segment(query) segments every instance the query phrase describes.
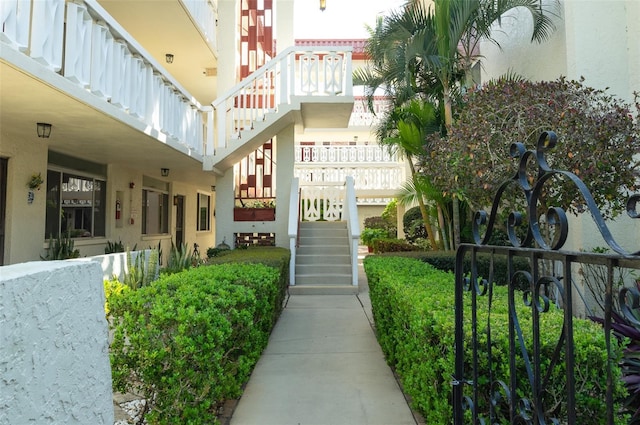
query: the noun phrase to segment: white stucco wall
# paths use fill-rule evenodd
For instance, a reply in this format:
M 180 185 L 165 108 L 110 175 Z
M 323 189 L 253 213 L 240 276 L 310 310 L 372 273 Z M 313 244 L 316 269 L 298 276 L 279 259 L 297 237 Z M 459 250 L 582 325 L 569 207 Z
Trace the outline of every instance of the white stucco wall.
M 77 262 L 30 262 L 0 268 L 0 424 L 47 424 L 84 425 L 113 424 L 112 386 L 108 350 L 108 329 L 104 311 L 104 297 L 102 271 L 98 263 L 89 261 Z
M 28 202 L 28 190 L 27 183 L 33 174 L 41 173 L 44 180 L 47 175 L 47 139 L 25 140 L 9 137 L 0 130 L 0 156 L 8 158 L 6 211 L 5 236 L 5 264 L 38 260 L 40 255 L 44 255 L 43 246 L 45 227 L 44 213 L 46 206 L 46 184 L 34 192 L 34 198 L 32 203 Z
M 501 26 L 496 25 L 493 33 L 500 47 L 486 41 L 481 43 L 482 65 L 482 81 L 485 82 L 511 71 L 532 80 L 552 80 L 564 75 L 571 79 L 586 78 L 585 85 L 603 89 L 608 87 L 611 93 L 627 101 L 632 101 L 632 91 L 640 89 L 640 3 L 636 0 L 560 0 L 560 7 L 557 11 L 556 30 L 548 40 L 542 43 L 531 43 L 532 21 L 526 11 L 518 9 L 504 18 Z M 548 5 L 556 0 L 545 0 Z
M 556 79 L 559 75 L 567 75 L 565 23 L 561 9 L 554 8 L 558 17 L 553 19 L 557 29 L 544 43 L 531 42 L 533 27 L 533 21 L 526 10 L 520 8 L 513 10 L 504 16 L 500 23 L 495 23 L 493 29 L 493 36 L 498 44 L 485 40 L 480 43 L 482 74 L 481 79 L 483 83 L 508 73 L 513 73 L 532 80 L 543 80 Z

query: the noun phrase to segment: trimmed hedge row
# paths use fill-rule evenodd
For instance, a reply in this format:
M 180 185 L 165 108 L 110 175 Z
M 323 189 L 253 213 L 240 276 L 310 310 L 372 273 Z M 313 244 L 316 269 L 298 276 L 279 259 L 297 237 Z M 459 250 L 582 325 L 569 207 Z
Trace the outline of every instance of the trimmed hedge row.
M 108 300 L 114 338 L 111 347 L 111 359 L 114 388 L 122 392 L 132 391 L 143 394 L 148 403 L 145 418 L 149 424 L 215 424 L 217 409 L 223 401 L 238 397 L 254 366 L 266 345 L 271 331 L 281 311 L 286 289 L 288 257 L 282 258 L 281 252 L 279 269 L 261 264 L 233 263 L 199 267 L 171 275 L 165 275 L 148 286 L 136 290 L 112 291 Z
M 424 417 L 428 424 L 448 424 L 452 422 L 451 378 L 454 373 L 454 330 L 455 318 L 453 274 L 436 270 L 432 266 L 410 258 L 383 256 L 367 256 L 364 261 L 378 339 L 388 362 L 396 371 L 402 382 L 405 392 L 411 397 L 413 405 Z M 591 321 L 574 319 L 577 400 L 577 424 L 601 424 L 606 411 L 605 395 L 608 360 L 602 328 Z M 507 288 L 495 286 L 490 319 L 487 313 L 487 296 L 478 297 L 478 323 L 491 325 L 493 375 L 508 382 L 508 325 Z M 553 409 L 549 414 L 561 418 L 566 417 L 566 380 L 563 366 L 555 368 L 545 389 L 546 405 Z M 540 339 L 544 358 L 550 358 L 556 346 L 563 322 L 562 311 L 554 310 L 541 315 Z M 487 355 L 480 354 L 481 393 L 488 396 L 494 392 L 488 381 Z M 531 312 L 519 301 L 517 312 L 526 340 L 530 340 Z M 530 396 L 523 362 L 519 361 L 518 381 L 520 396 Z M 625 392 L 620 380 L 615 393 L 618 400 L 622 400 Z M 486 333 L 481 332 L 480 344 L 486 351 Z M 470 297 L 468 295 L 465 316 L 470 317 Z M 471 329 L 468 323 L 465 327 L 466 338 L 471 339 Z M 486 398 L 478 401 L 478 406 L 487 406 L 490 401 Z M 466 358 L 471 359 L 471 350 L 466 346 Z M 620 417 L 618 423 L 625 423 L 624 418 Z M 548 365 L 541 366 L 545 372 Z M 616 356 L 622 354 L 616 349 Z
M 439 270 L 453 272 L 455 269 L 456 255 L 455 251 L 419 251 L 417 252 L 401 252 L 385 255 L 399 256 L 417 259 L 430 265 Z M 493 258 L 494 266 L 494 282 L 498 285 L 504 285 L 508 284 L 508 271 L 506 258 L 503 256 L 496 256 Z M 477 266 L 479 275 L 488 279 L 489 275 L 491 260 L 491 254 L 479 253 L 477 256 Z M 528 260 L 522 257 L 514 257 L 513 262 L 515 270 L 523 270 L 530 271 Z M 471 261 L 469 256 L 465 256 L 463 260 L 463 265 L 465 270 L 470 270 Z M 527 289 L 525 288 L 518 288 L 521 290 Z

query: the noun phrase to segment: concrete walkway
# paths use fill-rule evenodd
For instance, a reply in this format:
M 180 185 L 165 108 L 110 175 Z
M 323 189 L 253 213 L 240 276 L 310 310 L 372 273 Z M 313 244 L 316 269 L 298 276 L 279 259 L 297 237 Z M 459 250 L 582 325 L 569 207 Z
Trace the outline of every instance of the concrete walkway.
M 289 298 L 286 307 L 273 331 L 266 349 L 256 366 L 242 396 L 231 417 L 230 425 L 413 425 L 417 423 L 391 370 L 386 364 L 370 323 L 370 305 L 366 281 L 357 295 L 296 295 Z

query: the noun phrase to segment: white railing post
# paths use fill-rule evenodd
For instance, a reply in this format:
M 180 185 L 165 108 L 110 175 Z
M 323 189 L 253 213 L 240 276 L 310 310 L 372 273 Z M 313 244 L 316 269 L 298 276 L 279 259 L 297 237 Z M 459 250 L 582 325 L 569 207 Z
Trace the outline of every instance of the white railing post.
M 346 221 L 350 240 L 351 259 L 352 271 L 352 286 L 358 286 L 358 249 L 360 237 L 360 230 L 357 210 L 355 188 L 354 180 L 352 176 L 347 176 L 343 209 L 343 216 Z
M 298 229 L 300 217 L 299 214 L 300 207 L 299 184 L 299 178 L 293 178 L 291 187 L 289 209 L 288 233 L 290 244 L 290 268 L 289 272 L 290 286 L 295 286 L 295 282 L 296 252 L 298 236 Z

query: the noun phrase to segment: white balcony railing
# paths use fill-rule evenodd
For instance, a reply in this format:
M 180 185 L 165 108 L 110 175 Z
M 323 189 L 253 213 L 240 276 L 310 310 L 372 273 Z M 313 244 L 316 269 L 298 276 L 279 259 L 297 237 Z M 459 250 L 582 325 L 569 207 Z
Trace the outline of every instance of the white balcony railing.
M 382 148 L 377 145 L 360 145 L 338 146 L 324 146 L 320 145 L 300 146 L 296 147 L 295 154 L 295 161 L 297 164 L 318 163 L 360 163 L 364 162 L 371 163 L 382 163 L 397 164 L 398 161 L 397 156 Z
M 217 52 L 217 38 L 216 25 L 218 18 L 217 1 L 205 0 L 182 0 L 182 2 L 195 22 L 196 22 L 203 34 L 205 39 L 209 45 L 213 52 Z
M 96 96 L 143 122 L 147 127 L 176 140 L 190 151 L 202 155 L 204 144 L 203 117 L 205 109 L 128 34 L 95 0 L 68 2 L 64 0 L 1 0 L 0 5 L 0 41 L 7 46 L 28 55 L 34 60 Z
M 363 126 L 364 127 L 371 127 L 376 126 L 384 115 L 389 109 L 391 105 L 391 101 L 386 96 L 374 96 L 372 103 L 373 111 L 370 111 L 367 106 L 367 99 L 363 96 L 356 96 L 354 99 L 354 106 L 349 123 L 349 127 Z
M 356 192 L 368 194 L 366 203 L 383 203 L 388 198 L 390 193 L 398 190 L 406 179 L 404 164 L 386 150 L 377 145 L 356 145 L 354 146 L 296 146 L 295 157 L 294 176 L 298 178 L 302 184 L 308 183 L 319 184 L 326 182 L 345 181 L 348 175 L 353 177 Z M 381 198 L 376 202 L 376 192 L 380 192 Z M 361 204 L 364 198 L 359 198 Z
M 352 96 L 351 59 L 351 47 L 324 46 L 304 47 L 295 46 L 286 49 L 269 62 L 215 101 L 209 117 L 209 127 L 216 127 L 216 135 L 210 134 L 207 143 L 206 153 L 211 156 L 219 149 L 233 148 L 241 143 L 242 133 L 253 129 L 256 123 L 266 121 L 269 115 L 275 115 L 280 110 L 288 107 L 296 108 L 300 97 Z

